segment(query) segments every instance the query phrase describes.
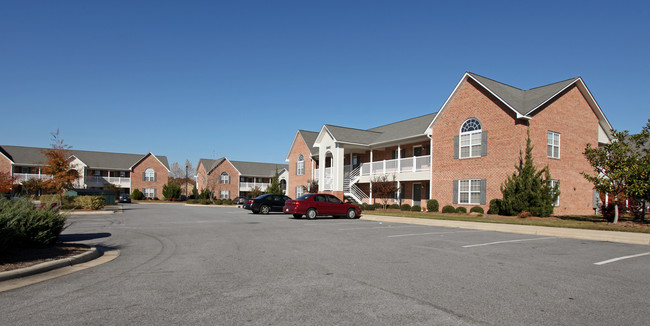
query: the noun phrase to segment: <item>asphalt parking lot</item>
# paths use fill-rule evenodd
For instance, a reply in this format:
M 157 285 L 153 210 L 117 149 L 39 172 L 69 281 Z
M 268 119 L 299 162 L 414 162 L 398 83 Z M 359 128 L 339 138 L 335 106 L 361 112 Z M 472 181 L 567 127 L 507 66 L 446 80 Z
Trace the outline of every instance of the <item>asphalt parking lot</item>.
M 650 246 L 440 227 L 329 218 L 296 220 L 284 214 L 255 215 L 237 208 L 166 205 L 125 204 L 124 213 L 105 216 L 73 216 L 64 234 L 70 240 L 120 250 L 120 256 L 111 262 L 76 273 L 0 294 L 0 324 L 208 324 L 231 325 L 398 325 L 406 324 L 435 325 L 648 325 Z

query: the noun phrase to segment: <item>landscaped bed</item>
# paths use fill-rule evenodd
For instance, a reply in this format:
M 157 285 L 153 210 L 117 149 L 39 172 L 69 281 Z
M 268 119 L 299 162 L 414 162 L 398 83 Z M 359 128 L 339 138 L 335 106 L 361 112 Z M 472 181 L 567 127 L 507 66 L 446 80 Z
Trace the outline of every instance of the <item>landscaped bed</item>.
M 378 215 L 433 219 L 491 223 L 526 225 L 553 227 L 560 227 L 582 229 L 616 231 L 646 233 L 650 233 L 650 221 L 646 220 L 645 221 L 635 220 L 630 217 L 623 217 L 615 224 L 607 222 L 602 216 L 595 215 L 579 216 L 558 216 L 539 218 L 541 217 L 533 217 L 521 218 L 514 216 L 506 216 L 486 214 L 482 216 L 478 214 L 444 214 L 436 212 L 408 212 L 395 209 L 378 209 L 373 211 L 363 211 L 363 214 L 372 215 Z

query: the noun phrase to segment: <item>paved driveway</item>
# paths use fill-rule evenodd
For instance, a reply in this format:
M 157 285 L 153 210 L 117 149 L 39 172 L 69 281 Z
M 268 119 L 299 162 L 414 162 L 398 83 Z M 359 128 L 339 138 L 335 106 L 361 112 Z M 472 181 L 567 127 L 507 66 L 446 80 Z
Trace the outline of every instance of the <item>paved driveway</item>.
M 0 294 L 0 325 L 67 324 L 222 325 L 527 325 L 648 325 L 650 248 L 645 246 L 472 230 L 342 219 L 294 220 L 283 214 L 255 215 L 243 209 L 155 204 L 126 204 L 124 213 L 107 216 L 70 217 L 72 225 L 64 231 L 65 239 L 119 249 L 121 255 L 111 262 L 76 273 Z

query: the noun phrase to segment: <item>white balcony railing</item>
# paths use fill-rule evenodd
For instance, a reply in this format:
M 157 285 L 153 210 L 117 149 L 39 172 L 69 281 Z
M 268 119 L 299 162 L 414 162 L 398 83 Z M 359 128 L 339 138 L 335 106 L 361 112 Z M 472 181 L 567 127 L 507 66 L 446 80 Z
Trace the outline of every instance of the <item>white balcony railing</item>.
M 240 190 L 243 191 L 249 191 L 255 188 L 256 187 L 260 187 L 258 188 L 264 191 L 264 190 L 271 185 L 270 183 L 266 183 L 248 182 L 240 182 Z
M 431 171 L 430 159 L 430 155 L 425 156 L 409 157 L 407 158 L 388 160 L 373 162 L 362 163 L 361 168 L 361 176 L 379 175 L 386 174 L 403 173 L 427 171 Z
M 52 179 L 51 175 L 42 174 L 38 174 L 18 173 L 14 173 L 13 177 L 15 177 L 17 182 L 21 183 L 30 179 L 34 179 L 47 180 Z
M 117 177 L 95 176 L 89 176 L 85 178 L 86 185 L 94 186 L 108 184 L 113 184 L 117 186 L 126 188 L 130 187 L 131 183 L 131 177 Z

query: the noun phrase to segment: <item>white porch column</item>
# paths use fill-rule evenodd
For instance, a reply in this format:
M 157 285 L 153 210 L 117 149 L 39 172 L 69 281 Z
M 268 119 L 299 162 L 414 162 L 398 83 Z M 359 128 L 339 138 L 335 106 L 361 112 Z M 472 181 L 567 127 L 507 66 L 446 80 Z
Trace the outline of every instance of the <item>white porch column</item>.
M 401 146 L 402 145 L 398 144 L 397 151 L 397 174 L 398 176 L 400 172 L 401 174 Z
M 332 175 L 334 179 L 334 191 L 343 191 L 344 169 L 344 148 L 340 144 L 336 144 L 336 149 L 335 147 L 333 154 L 332 152 L 333 158 L 333 171 Z
M 372 180 L 373 170 L 373 151 L 374 150 L 370 149 L 370 165 L 369 163 L 370 170 L 369 193 L 369 204 L 372 204 L 373 200 Z
M 319 155 L 318 160 L 319 164 L 318 179 L 319 179 L 318 184 L 318 192 L 322 192 L 324 189 L 325 178 L 326 160 L 327 160 L 326 155 L 327 150 L 324 145 L 323 145 L 319 147 Z
M 369 173 L 371 177 L 373 174 L 373 151 L 371 148 L 370 153 L 370 163 L 369 165 L 370 169 L 370 173 Z

